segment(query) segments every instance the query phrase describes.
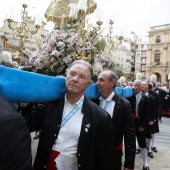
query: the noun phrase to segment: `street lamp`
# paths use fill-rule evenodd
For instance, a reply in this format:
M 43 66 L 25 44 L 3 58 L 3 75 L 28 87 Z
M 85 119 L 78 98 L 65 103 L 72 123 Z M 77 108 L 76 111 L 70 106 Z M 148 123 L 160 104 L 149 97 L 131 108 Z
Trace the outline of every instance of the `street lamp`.
M 24 49 L 24 45 L 25 41 L 30 41 L 32 37 L 32 35 L 37 33 L 39 28 L 40 28 L 40 25 L 38 24 L 36 24 L 34 29 L 30 29 L 27 24 L 28 17 L 28 13 L 26 9 L 27 9 L 28 5 L 26 4 L 22 4 L 23 10 L 21 10 L 21 22 L 18 23 L 18 25 L 14 25 L 14 20 L 10 18 L 8 20 L 7 18 L 9 28 L 13 31 L 13 38 L 17 40 L 19 40 L 19 49 L 22 50 Z

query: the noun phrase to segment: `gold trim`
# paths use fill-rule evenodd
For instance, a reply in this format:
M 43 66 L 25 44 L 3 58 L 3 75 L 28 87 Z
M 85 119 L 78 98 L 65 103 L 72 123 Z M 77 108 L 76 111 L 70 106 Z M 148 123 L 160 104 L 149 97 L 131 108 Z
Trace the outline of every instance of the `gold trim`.
M 61 17 L 57 17 L 53 15 L 50 14 L 50 8 L 48 8 L 45 13 L 44 15 L 48 22 L 49 21 L 56 22 L 57 23 L 61 23 L 62 17 L 61 15 Z M 89 7 L 88 8 L 86 14 L 86 15 L 89 14 L 93 13 L 96 8 L 97 8 L 97 4 L 95 3 L 93 6 Z M 64 20 L 64 22 L 70 23 L 71 21 L 69 17 L 65 17 Z
M 73 59 L 76 60 L 84 60 L 89 62 L 93 59 L 92 58 L 91 54 L 88 54 L 87 57 L 85 53 L 76 54 L 78 53 L 75 53 L 77 52 L 73 53 Z

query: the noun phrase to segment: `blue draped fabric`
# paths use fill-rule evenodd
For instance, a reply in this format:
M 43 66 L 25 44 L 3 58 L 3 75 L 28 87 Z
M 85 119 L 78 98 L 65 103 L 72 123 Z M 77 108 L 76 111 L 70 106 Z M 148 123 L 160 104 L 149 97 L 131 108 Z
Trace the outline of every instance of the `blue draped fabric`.
M 125 98 L 129 98 L 130 97 L 134 94 L 134 90 L 130 88 L 122 88 L 122 95 L 121 96 Z
M 37 102 L 51 101 L 59 98 L 64 94 L 66 90 L 65 83 L 65 78 L 63 77 L 52 77 L 44 75 L 36 74 L 36 73 L 19 70 L 2 66 L 0 66 L 0 94 L 6 99 L 11 102 L 20 103 L 20 102 L 24 103 Z
M 123 88 L 119 87 L 116 87 L 114 91 L 116 93 L 121 96 L 123 95 Z
M 100 95 L 100 93 L 98 93 L 96 84 L 93 84 L 89 86 L 85 92 L 86 97 L 90 99 L 95 99 L 99 97 Z
M 0 94 L 6 99 L 11 102 L 16 103 L 22 103 L 41 102 L 45 102 L 52 101 L 58 99 L 64 94 L 66 90 L 65 83 L 65 77 L 53 77 L 39 74 L 31 72 L 24 71 L 7 67 L 1 66 L 0 67 Z M 101 95 L 97 92 L 97 88 L 96 84 L 93 84 L 85 91 L 85 95 L 90 99 L 95 99 L 99 97 Z M 124 97 L 129 97 L 133 94 L 133 90 L 128 88 L 127 89 L 119 88 L 121 87 L 116 87 L 115 92 L 116 93 Z

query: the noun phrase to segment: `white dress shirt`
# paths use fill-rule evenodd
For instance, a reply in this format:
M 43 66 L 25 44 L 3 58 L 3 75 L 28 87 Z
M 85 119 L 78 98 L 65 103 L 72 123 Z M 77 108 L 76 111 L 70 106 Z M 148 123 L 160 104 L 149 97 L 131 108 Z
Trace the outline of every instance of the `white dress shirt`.
M 75 155 L 77 152 L 78 141 L 79 139 L 81 128 L 82 123 L 83 115 L 81 111 L 82 106 L 60 130 L 58 136 L 54 145 L 53 146 L 52 150 L 55 150 L 66 155 Z M 78 104 L 78 103 L 84 96 L 74 105 L 71 105 L 67 100 L 65 95 L 65 101 L 63 113 L 63 117 L 62 120 L 74 107 L 74 106 Z
M 107 99 L 104 99 L 101 95 L 99 99 L 100 101 L 100 107 L 101 107 L 109 113 L 111 117 L 113 116 L 113 112 L 115 104 L 115 103 L 112 99 L 115 93 L 113 92 L 112 92 Z
M 140 93 L 136 94 L 136 115 L 138 118 L 138 105 L 142 96 L 141 93 L 142 95 L 141 91 Z

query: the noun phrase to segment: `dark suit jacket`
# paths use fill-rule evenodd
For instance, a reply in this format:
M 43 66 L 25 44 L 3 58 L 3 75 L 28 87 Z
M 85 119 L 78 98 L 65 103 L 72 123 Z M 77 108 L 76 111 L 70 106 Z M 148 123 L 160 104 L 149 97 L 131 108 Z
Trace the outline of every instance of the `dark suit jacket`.
M 151 106 L 149 112 L 150 110 L 150 116 L 149 121 L 154 121 L 155 118 L 156 120 L 156 112 L 157 108 L 156 110 L 157 105 L 155 101 L 155 100 L 154 96 L 150 93 L 148 95 L 149 101 L 148 102 L 150 105 Z
M 12 104 L 7 101 L 1 96 L 0 97 L 0 170 L 32 170 L 31 146 L 31 141 L 30 134 L 25 121 L 22 116 L 18 114 L 18 113 Z
M 164 91 L 163 91 L 157 87 L 153 90 L 154 92 L 158 92 L 158 97 L 159 97 L 159 104 L 158 104 L 158 110 L 161 110 L 162 111 L 163 103 L 164 103 L 165 95 L 164 94 L 165 94 Z M 159 112 L 159 111 L 158 112 Z
M 153 106 L 155 106 L 154 110 L 155 108 L 155 112 L 154 116 L 156 116 L 153 118 L 157 120 L 158 118 L 158 114 L 159 100 L 159 96 L 154 90 L 150 90 L 149 94 L 153 96 L 154 97 L 154 101 L 155 105 Z
M 82 113 L 84 114 L 82 124 L 80 135 L 78 143 L 77 153 L 78 163 L 78 169 L 85 170 L 113 170 L 114 151 L 113 142 L 114 144 L 111 119 L 108 113 L 106 112 L 94 103 L 85 97 L 82 108 Z M 45 169 L 49 158 L 50 153 L 56 138 L 59 133 L 62 117 L 64 105 L 64 95 L 62 98 L 56 101 L 36 107 L 35 111 L 29 114 L 24 116 L 27 120 L 30 131 L 36 131 L 41 129 L 41 131 L 37 153 L 35 160 L 34 165 L 35 170 L 41 170 Z M 90 127 L 88 132 L 85 131 L 85 126 L 90 123 L 91 127 Z
M 156 122 L 154 122 L 154 126 L 153 124 L 155 132 L 159 132 L 158 118 L 159 116 L 158 112 L 159 106 L 159 95 L 153 90 L 152 90 L 148 93 L 153 96 L 153 108 L 152 106 L 153 110 L 153 115 L 152 120 L 156 120 Z
M 113 127 L 115 135 L 115 148 L 119 146 L 122 142 L 123 144 L 123 138 L 124 136 L 125 152 L 125 161 L 124 166 L 128 168 L 133 169 L 134 167 L 135 159 L 136 143 L 135 132 L 134 121 L 133 121 L 131 105 L 130 105 L 129 101 L 122 97 L 116 94 L 115 94 L 112 99 L 115 103 L 112 120 Z M 99 99 L 95 100 L 93 100 L 95 103 L 99 105 Z
M 150 119 L 150 114 L 149 112 L 151 108 L 151 105 L 148 104 L 148 97 L 143 94 L 142 95 L 142 96 L 139 102 L 138 107 L 138 116 L 140 123 L 140 127 L 141 127 L 145 128 L 148 123 Z M 133 112 L 134 115 L 136 112 L 136 98 L 135 94 L 129 98 L 126 98 L 130 101 Z

